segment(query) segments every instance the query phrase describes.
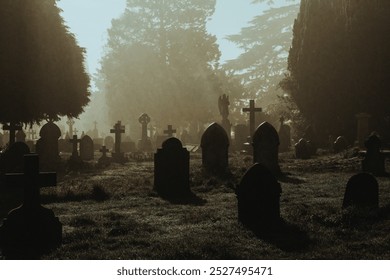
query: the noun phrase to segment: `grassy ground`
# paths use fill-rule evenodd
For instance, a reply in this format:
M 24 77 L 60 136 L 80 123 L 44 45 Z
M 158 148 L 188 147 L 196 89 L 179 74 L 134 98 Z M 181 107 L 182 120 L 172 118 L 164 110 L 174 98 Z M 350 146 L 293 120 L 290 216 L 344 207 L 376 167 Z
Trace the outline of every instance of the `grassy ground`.
M 350 212 L 342 211 L 341 206 L 346 183 L 350 176 L 360 171 L 360 158 L 346 158 L 342 155 L 324 155 L 308 160 L 295 160 L 292 154 L 281 154 L 280 164 L 283 171 L 289 174 L 287 178 L 282 180 L 281 214 L 287 226 L 285 230 L 271 237 L 258 237 L 237 222 L 237 202 L 234 190 L 244 172 L 251 164 L 251 157 L 236 154 L 230 157 L 230 162 L 233 178 L 225 181 L 214 178 L 204 179 L 201 174 L 200 155 L 194 155 L 191 159 L 191 190 L 199 199 L 197 204 L 174 204 L 160 198 L 153 190 L 153 162 L 142 163 L 130 162 L 123 165 L 112 164 L 109 168 L 99 170 L 92 168 L 82 173 L 70 173 L 64 177 L 57 188 L 41 190 L 42 204 L 46 207 L 52 209 L 63 225 L 63 246 L 49 255 L 43 256 L 44 259 L 390 259 L 390 183 L 389 178 L 378 178 L 380 189 L 380 210 L 360 216 Z

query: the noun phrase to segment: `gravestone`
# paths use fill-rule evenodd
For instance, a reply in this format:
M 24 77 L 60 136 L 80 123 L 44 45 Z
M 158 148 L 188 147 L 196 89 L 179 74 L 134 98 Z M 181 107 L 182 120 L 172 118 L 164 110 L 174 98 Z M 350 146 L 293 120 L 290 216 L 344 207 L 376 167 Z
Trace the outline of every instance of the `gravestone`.
M 169 198 L 181 198 L 186 197 L 190 194 L 189 177 L 189 153 L 182 145 L 179 139 L 172 137 L 163 142 L 162 147 L 158 149 L 154 156 L 154 188 L 161 196 Z
M 206 130 L 203 134 L 201 139 L 202 159 L 202 164 L 203 170 L 206 175 L 213 175 L 217 176 L 227 174 L 228 172 L 228 155 L 229 139 L 224 128 L 216 123 L 212 123 Z
M 174 133 L 175 135 L 177 131 L 175 128 L 174 130 L 172 125 L 168 125 L 168 129 L 163 131 L 165 135 L 158 135 L 156 138 L 156 147 L 161 147 L 163 142 L 168 139 L 174 136 L 173 135 Z
M 305 130 L 303 138 L 306 139 L 309 144 L 308 146 L 309 150 L 309 152 L 311 155 L 315 155 L 317 151 L 318 146 L 318 142 L 317 137 L 315 133 L 314 129 L 310 124 Z
M 112 150 L 114 147 L 114 138 L 112 136 L 108 136 L 107 137 L 106 136 L 104 140 L 104 144 L 108 149 Z
M 0 155 L 0 173 L 3 174 L 11 172 L 23 172 L 24 159 L 24 155 L 30 153 L 30 149 L 29 148 L 25 143 L 21 142 L 16 142 L 10 146 L 8 146 L 6 150 L 2 153 Z
M 98 160 L 98 164 L 100 167 L 104 167 L 110 165 L 111 161 L 112 160 L 108 157 L 107 156 L 107 152 L 109 152 L 109 150 L 105 147 L 107 146 L 102 146 L 100 150 L 101 153 L 102 151 L 102 155 Z
M 295 144 L 295 155 L 297 159 L 309 159 L 311 156 L 310 145 L 306 139 L 302 138 Z
M 9 146 L 10 146 L 15 143 L 15 139 L 16 131 L 18 130 L 22 130 L 22 126 L 18 124 L 12 122 L 9 124 L 3 125 L 3 129 L 4 131 L 8 130 L 9 132 Z
M 36 151 L 39 155 L 41 167 L 42 170 L 56 170 L 58 164 L 60 160 L 59 153 L 58 139 L 61 137 L 61 132 L 58 126 L 52 122 L 47 122 L 41 129 L 39 133 L 40 137 L 36 144 Z
M 21 129 L 22 130 L 18 130 L 15 135 L 16 141 L 17 142 L 24 142 L 25 144 L 26 140 L 26 136 L 25 132 Z
M 72 154 L 69 159 L 68 162 L 69 168 L 72 170 L 79 170 L 82 168 L 83 162 L 79 154 L 78 149 L 78 145 L 81 141 L 81 139 L 79 139 L 78 140 L 77 135 L 74 135 L 72 139 L 68 141 L 72 144 Z
M 120 163 L 124 163 L 126 160 L 122 151 L 121 153 L 121 134 L 124 133 L 125 133 L 125 128 L 126 127 L 122 126 L 121 121 L 118 121 L 114 126 L 114 128 L 110 130 L 110 133 L 114 133 L 115 135 L 115 149 L 113 154 L 112 152 L 112 160 L 115 162 Z
M 374 133 L 365 141 L 366 152 L 365 157 L 362 162 L 362 171 L 367 173 L 371 173 L 376 176 L 382 176 L 386 175 L 385 168 L 385 157 L 381 152 L 381 141 L 379 137 Z
M 81 139 L 80 144 L 80 156 L 82 160 L 93 160 L 94 158 L 94 144 L 92 138 L 87 135 L 86 135 Z
M 248 128 L 247 126 L 242 124 L 239 124 L 235 126 L 234 137 L 235 135 L 235 149 L 239 151 L 240 151 L 245 149 L 244 144 L 245 143 L 247 142 L 248 132 Z
M 345 151 L 348 147 L 348 143 L 347 139 L 343 136 L 338 136 L 334 142 L 333 145 L 333 149 L 335 153 L 339 153 Z
M 280 198 L 282 191 L 281 187 L 276 178 L 266 167 L 258 163 L 256 163 L 246 172 L 237 188 L 236 192 L 238 203 L 238 220 L 247 227 L 257 232 L 262 232 L 271 231 L 281 223 L 280 213 Z
M 7 217 L 0 228 L 0 245 L 3 255 L 9 259 L 37 259 L 43 254 L 60 246 L 62 242 L 62 225 L 51 210 L 45 208 L 40 205 L 40 196 L 39 189 L 42 187 L 56 186 L 56 173 L 39 173 L 39 162 L 38 155 L 32 154 L 24 156 L 24 174 L 7 174 L 6 179 L 6 183 L 11 187 L 24 187 L 24 200 L 21 206 L 9 212 Z
M 152 144 L 147 134 L 147 127 L 151 120 L 149 116 L 145 113 L 141 115 L 138 120 L 142 127 L 142 131 L 141 138 L 138 142 L 138 150 L 145 152 L 149 152 L 152 151 Z
M 365 140 L 369 137 L 370 129 L 370 120 L 371 116 L 369 114 L 365 113 L 361 113 L 356 115 L 357 123 L 357 138 L 358 146 L 359 148 L 363 148 L 365 143 Z
M 347 184 L 342 207 L 345 208 L 349 207 L 362 208 L 372 208 L 374 209 L 379 207 L 379 188 L 378 183 L 374 176 L 370 174 L 366 173 L 359 173 L 359 174 L 352 176 L 349 180 Z
M 284 123 L 285 120 L 283 116 L 280 119 L 279 136 L 280 141 L 279 152 L 286 152 L 290 150 L 291 142 L 291 130 L 289 126 Z
M 229 98 L 230 97 L 225 94 L 224 94 L 218 98 L 218 106 L 220 114 L 222 117 L 222 126 L 225 130 L 228 136 L 230 142 L 231 136 L 231 124 L 228 118 L 229 112 L 229 104 L 230 106 Z
M 254 134 L 252 143 L 253 149 L 253 162 L 262 164 L 272 172 L 274 176 L 281 176 L 281 170 L 279 166 L 278 158 L 279 138 L 278 134 L 273 126 L 267 122 L 264 122 L 260 125 L 259 125 Z
M 262 112 L 262 108 L 256 108 L 255 106 L 255 102 L 254 100 L 250 100 L 250 104 L 249 108 L 243 108 L 243 112 L 248 112 L 250 116 L 249 123 L 250 128 L 249 129 L 249 136 L 252 138 L 254 134 L 255 130 L 255 120 L 256 122 L 255 113 L 258 112 Z

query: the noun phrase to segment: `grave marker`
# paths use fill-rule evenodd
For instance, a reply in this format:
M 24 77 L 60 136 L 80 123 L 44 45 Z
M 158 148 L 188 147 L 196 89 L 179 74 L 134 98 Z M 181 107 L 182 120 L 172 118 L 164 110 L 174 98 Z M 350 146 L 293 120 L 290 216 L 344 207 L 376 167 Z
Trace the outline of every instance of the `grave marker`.
M 138 142 L 138 149 L 141 151 L 147 152 L 152 150 L 152 144 L 147 134 L 147 127 L 151 120 L 149 116 L 145 113 L 141 115 L 138 120 L 142 127 L 142 133 L 141 138 Z
M 258 112 L 262 112 L 262 108 L 256 108 L 255 106 L 255 102 L 254 100 L 250 100 L 250 104 L 249 108 L 243 108 L 243 112 L 249 112 L 250 118 L 250 122 L 249 120 L 250 127 L 249 131 L 250 137 L 254 137 L 253 136 L 255 129 L 255 113 Z
M 9 124 L 3 125 L 3 130 L 6 131 L 6 130 L 9 131 L 9 145 L 11 145 L 15 143 L 15 135 L 17 130 L 22 130 L 22 126 L 13 122 L 12 122 Z
M 121 152 L 121 134 L 124 133 L 125 133 L 125 128 L 126 127 L 122 126 L 121 121 L 118 121 L 114 126 L 114 128 L 110 130 L 110 133 L 114 133 L 115 135 L 115 151 L 112 155 L 113 160 L 118 163 L 122 163 L 125 162 L 124 154 L 125 153 Z
M 379 208 L 379 188 L 378 183 L 374 176 L 370 174 L 366 173 L 361 173 L 351 177 L 347 184 L 345 193 L 343 201 L 343 208 L 351 207 L 360 208 L 372 208 L 374 209 Z

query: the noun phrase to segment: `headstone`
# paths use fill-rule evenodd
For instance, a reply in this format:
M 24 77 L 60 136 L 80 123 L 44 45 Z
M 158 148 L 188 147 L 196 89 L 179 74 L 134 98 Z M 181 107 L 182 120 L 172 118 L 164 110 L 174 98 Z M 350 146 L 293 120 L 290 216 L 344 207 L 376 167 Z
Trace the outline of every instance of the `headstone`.
M 24 159 L 24 155 L 30 153 L 30 149 L 29 148 L 25 143 L 21 142 L 16 142 L 10 146 L 1 154 L 0 155 L 0 173 L 3 174 L 11 172 L 23 172 Z
M 61 137 L 61 132 L 58 126 L 52 122 L 48 122 L 40 130 L 39 134 L 41 138 L 37 141 L 36 146 L 36 151 L 39 155 L 41 167 L 41 169 L 46 170 L 56 170 L 57 165 L 60 160 L 59 153 L 58 139 Z
M 6 178 L 7 183 L 13 187 L 20 186 L 24 187 L 24 202 L 20 207 L 15 209 L 10 212 L 0 228 L 0 247 L 4 256 L 9 259 L 37 259 L 43 254 L 60 246 L 62 242 L 62 225 L 51 210 L 45 208 L 40 205 L 40 199 L 39 188 L 52 186 L 56 186 L 56 173 L 39 173 L 39 162 L 38 155 L 25 155 L 24 174 L 9 174 Z
M 279 136 L 280 141 L 279 152 L 286 152 L 290 150 L 291 142 L 291 130 L 289 126 L 284 123 L 285 120 L 283 116 L 280 119 Z
M 309 144 L 308 146 L 309 150 L 309 152 L 311 155 L 315 155 L 317 151 L 318 146 L 318 142 L 317 137 L 313 128 L 310 124 L 305 130 L 303 138 L 306 139 Z
M 190 193 L 189 178 L 189 153 L 182 145 L 179 139 L 172 137 L 163 142 L 162 147 L 158 149 L 154 156 L 154 188 L 161 196 L 171 198 L 182 198 L 188 196 Z
M 362 162 L 362 171 L 367 173 L 371 173 L 374 175 L 378 176 L 382 176 L 386 175 L 385 168 L 385 157 L 381 152 L 381 141 L 379 137 L 374 133 L 365 141 L 365 146 L 367 151 L 365 155 L 365 157 Z
M 235 126 L 234 137 L 235 135 L 235 149 L 239 151 L 244 150 L 244 143 L 248 142 L 247 141 L 247 137 L 249 136 L 248 128 L 247 126 L 242 124 L 239 124 Z
M 22 130 L 18 130 L 15 135 L 16 141 L 17 142 L 25 142 L 26 140 L 26 136 L 25 132 L 21 129 Z
M 229 98 L 230 97 L 225 94 L 224 94 L 218 98 L 218 106 L 220 114 L 222 117 L 222 126 L 225 130 L 228 136 L 229 140 L 231 139 L 231 124 L 228 118 L 229 112 L 229 104 L 230 106 Z
M 114 133 L 115 135 L 115 149 L 113 154 L 112 152 L 112 157 L 113 161 L 119 163 L 123 163 L 126 161 L 123 152 L 121 152 L 121 134 L 124 133 L 125 133 L 125 128 L 126 127 L 122 126 L 121 121 L 118 121 L 114 126 L 114 128 L 110 130 L 110 133 Z
M 306 139 L 302 138 L 295 144 L 295 155 L 297 159 L 309 159 L 311 156 L 310 149 L 310 145 Z
M 369 135 L 370 131 L 370 129 L 369 122 L 371 117 L 369 114 L 365 113 L 361 113 L 356 115 L 357 121 L 357 137 L 358 147 L 363 149 L 365 141 Z
M 17 130 L 22 130 L 22 126 L 11 122 L 10 125 L 6 124 L 7 125 L 3 125 L 3 129 L 4 131 L 7 130 L 9 131 L 9 146 L 15 143 L 15 135 Z
M 80 156 L 82 160 L 93 160 L 94 158 L 94 144 L 92 138 L 87 135 L 81 139 L 80 146 Z
M 361 173 L 351 177 L 347 184 L 343 202 L 343 208 L 351 207 L 360 208 L 372 208 L 374 209 L 379 207 L 379 190 L 378 183 L 374 176 L 370 174 L 366 173 Z
M 347 139 L 343 136 L 338 136 L 336 140 L 334 141 L 333 145 L 333 149 L 335 153 L 339 153 L 345 151 L 348 147 L 348 143 Z
M 106 136 L 104 140 L 104 144 L 108 149 L 112 150 L 114 147 L 114 138 L 112 136 L 108 136 L 107 137 Z
M 77 135 L 74 135 L 72 139 L 68 141 L 72 144 L 72 154 L 69 159 L 68 162 L 69 167 L 71 170 L 75 170 L 77 171 L 81 169 L 83 164 L 83 162 L 78 152 L 78 143 L 82 142 L 81 141 L 81 139 L 79 139 L 78 140 Z
M 279 164 L 278 159 L 279 137 L 277 132 L 273 126 L 267 122 L 264 122 L 260 125 L 259 125 L 254 134 L 252 143 L 253 149 L 253 159 L 254 163 L 259 163 L 263 165 L 272 172 L 275 177 L 281 175 L 281 170 Z
M 202 164 L 204 172 L 208 175 L 213 175 L 217 176 L 226 174 L 228 171 L 228 155 L 229 139 L 225 130 L 223 127 L 216 123 L 212 123 L 206 130 L 203 134 L 201 139 L 202 159 Z
M 141 115 L 138 120 L 142 127 L 142 133 L 141 138 L 138 142 L 138 150 L 145 152 L 149 152 L 152 151 L 152 145 L 151 141 L 148 137 L 147 132 L 147 127 L 151 120 L 149 116 L 145 113 Z
M 246 172 L 237 188 L 236 193 L 238 201 L 238 218 L 240 222 L 249 228 L 257 232 L 265 232 L 270 231 L 279 225 L 281 220 L 280 215 L 280 198 L 282 191 L 281 187 L 276 178 L 266 167 L 258 163 L 256 163 Z
M 258 112 L 262 112 L 262 109 L 260 108 L 256 108 L 255 106 L 255 102 L 254 100 L 250 100 L 250 104 L 249 108 L 243 108 L 243 112 L 249 112 L 250 116 L 249 125 L 250 127 L 249 132 L 249 136 L 252 137 L 253 137 L 255 129 L 255 113 Z
M 102 151 L 102 155 L 98 160 L 98 164 L 100 167 L 104 167 L 109 165 L 111 163 L 111 159 L 108 157 L 107 156 L 107 152 L 109 152 L 109 150 L 105 147 L 107 146 L 102 146 L 100 150 L 101 153 Z

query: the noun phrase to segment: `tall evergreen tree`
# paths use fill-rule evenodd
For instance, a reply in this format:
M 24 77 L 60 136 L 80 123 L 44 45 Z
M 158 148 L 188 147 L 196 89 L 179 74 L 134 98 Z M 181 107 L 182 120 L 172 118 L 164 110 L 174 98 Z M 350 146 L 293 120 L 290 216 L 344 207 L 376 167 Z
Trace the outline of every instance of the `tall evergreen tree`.
M 74 37 L 69 31 L 60 15 L 60 11 L 54 0 L 1 0 L 0 19 L 0 96 L 2 103 L 0 114 L 0 122 L 27 123 L 39 122 L 44 119 L 51 120 L 57 120 L 62 116 L 76 117 L 82 112 L 84 106 L 89 102 L 89 78 L 85 71 L 84 64 L 84 50 L 78 46 Z

